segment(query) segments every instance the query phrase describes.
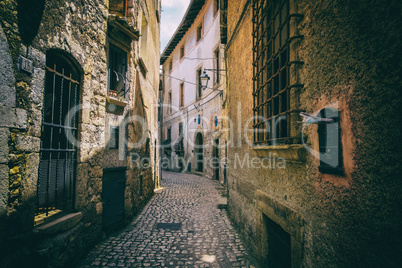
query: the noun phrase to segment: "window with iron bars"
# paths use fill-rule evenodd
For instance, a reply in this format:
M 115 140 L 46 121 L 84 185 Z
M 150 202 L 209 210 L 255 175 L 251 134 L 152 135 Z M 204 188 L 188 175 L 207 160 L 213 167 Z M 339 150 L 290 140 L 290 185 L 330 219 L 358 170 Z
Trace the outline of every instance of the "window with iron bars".
M 72 209 L 75 183 L 76 155 L 76 146 L 75 141 L 78 135 L 78 130 L 77 107 L 79 98 L 80 84 L 80 76 L 79 72 L 73 65 L 69 59 L 62 54 L 51 51 L 46 54 L 46 70 L 45 79 L 44 102 L 42 113 L 42 123 L 40 157 L 38 172 L 37 192 L 35 225 L 45 222 L 50 216 L 56 214 L 61 211 Z
M 290 133 L 290 121 L 292 112 L 290 108 L 290 96 L 289 92 L 291 88 L 289 81 L 289 0 L 279 0 L 269 1 L 253 0 L 253 98 L 254 102 L 253 106 L 254 118 L 254 143 L 257 145 L 269 145 L 279 143 L 283 144 L 288 143 L 295 142 Z

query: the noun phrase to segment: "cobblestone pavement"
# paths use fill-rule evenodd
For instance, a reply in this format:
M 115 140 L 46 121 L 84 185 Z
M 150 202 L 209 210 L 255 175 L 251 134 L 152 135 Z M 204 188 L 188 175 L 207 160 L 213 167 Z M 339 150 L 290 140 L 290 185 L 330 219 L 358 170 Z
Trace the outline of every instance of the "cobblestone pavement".
M 218 201 L 221 195 L 219 191 L 221 187 L 219 183 L 204 177 L 186 174 L 164 172 L 162 183 L 164 189 L 153 197 L 140 214 L 130 225 L 121 232 L 108 238 L 92 250 L 85 260 L 81 262 L 81 267 L 214 267 L 254 267 L 255 263 L 249 256 L 244 244 L 227 217 L 226 211 L 217 208 Z M 181 226 L 175 225 L 163 226 L 159 223 L 181 223 Z

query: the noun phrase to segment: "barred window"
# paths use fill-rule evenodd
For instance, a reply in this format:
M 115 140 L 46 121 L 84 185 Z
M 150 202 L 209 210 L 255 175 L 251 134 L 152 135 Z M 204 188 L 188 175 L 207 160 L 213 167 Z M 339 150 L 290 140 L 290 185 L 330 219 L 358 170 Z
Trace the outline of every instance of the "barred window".
M 254 141 L 256 145 L 261 144 L 289 143 L 293 140 L 290 137 L 290 108 L 289 91 L 290 87 L 289 82 L 289 4 L 288 0 L 276 0 L 272 1 L 264 0 L 253 0 L 253 7 L 253 95 L 254 103 L 253 107 L 254 115 Z
M 79 103 L 80 86 L 81 76 L 79 70 L 67 54 L 51 51 L 46 52 L 46 67 L 44 93 L 44 100 L 42 114 L 42 123 L 40 157 L 38 171 L 37 192 L 35 220 L 35 225 L 41 224 L 49 220 L 61 211 L 68 211 L 73 208 L 77 150 L 76 141 L 78 137 L 78 120 L 76 107 Z M 72 118 L 68 117 L 71 112 Z

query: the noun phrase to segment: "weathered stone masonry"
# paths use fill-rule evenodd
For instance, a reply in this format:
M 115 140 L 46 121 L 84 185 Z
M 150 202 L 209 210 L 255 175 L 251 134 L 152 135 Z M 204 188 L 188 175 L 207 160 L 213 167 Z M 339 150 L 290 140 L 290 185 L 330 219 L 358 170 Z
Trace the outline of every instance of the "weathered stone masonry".
M 146 71 L 142 73 L 139 64 L 140 53 L 139 30 L 136 39 L 123 34 L 115 41 L 125 43 L 128 56 L 129 88 L 125 109 L 119 115 L 107 112 L 108 98 L 108 50 L 112 34 L 119 35 L 118 31 L 111 32 L 109 1 L 24 1 L 6 0 L 0 2 L 0 221 L 0 266 L 30 266 L 34 262 L 39 266 L 62 266 L 74 264 L 96 242 L 102 238 L 102 216 L 103 212 L 102 185 L 103 168 L 126 167 L 125 210 L 124 221 L 128 221 L 152 194 L 158 176 L 153 174 L 157 168 L 143 169 L 130 166 L 129 152 L 137 152 L 143 156 L 149 156 L 152 162 L 158 156 L 153 153 L 157 137 L 156 103 L 158 90 L 159 34 L 159 1 L 128 1 L 129 23 L 134 30 L 141 28 L 141 20 L 147 21 L 149 30 L 146 53 L 141 55 L 146 61 Z M 82 143 L 78 149 L 73 204 L 71 213 L 58 220 L 62 224 L 51 227 L 34 227 L 38 173 L 41 145 L 41 129 L 45 81 L 46 61 L 50 51 L 66 57 L 79 71 L 81 77 L 79 103 L 83 106 L 78 119 L 78 140 Z M 139 148 L 125 148 L 117 153 L 108 149 L 110 122 L 118 123 L 131 114 L 145 117 L 148 124 L 147 135 L 150 141 Z M 32 73 L 19 70 L 18 61 L 20 55 L 33 62 Z M 130 132 L 130 123 L 124 134 L 137 141 L 141 132 Z M 143 188 L 140 193 L 139 174 L 141 174 Z

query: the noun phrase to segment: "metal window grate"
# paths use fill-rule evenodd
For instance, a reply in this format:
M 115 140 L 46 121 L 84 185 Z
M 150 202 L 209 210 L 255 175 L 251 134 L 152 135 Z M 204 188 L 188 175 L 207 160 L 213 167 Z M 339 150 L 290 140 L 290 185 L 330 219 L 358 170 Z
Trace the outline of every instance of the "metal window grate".
M 292 87 L 289 83 L 289 4 L 288 0 L 262 1 L 258 0 L 254 0 L 253 5 L 253 89 L 254 133 L 254 140 L 255 144 L 291 143 L 295 142 L 290 136 L 290 114 L 297 112 L 290 109 L 290 90 Z
M 45 81 L 44 104 L 42 112 L 42 128 L 41 141 L 40 160 L 38 173 L 37 194 L 37 214 L 44 213 L 47 215 L 49 210 L 60 209 L 68 209 L 72 207 L 76 160 L 76 144 L 72 141 L 77 139 L 77 115 L 74 110 L 78 103 L 80 84 L 80 76 L 78 72 L 64 56 L 52 52 L 48 52 L 47 57 Z M 71 110 L 73 116 L 70 121 L 66 120 L 66 116 Z

